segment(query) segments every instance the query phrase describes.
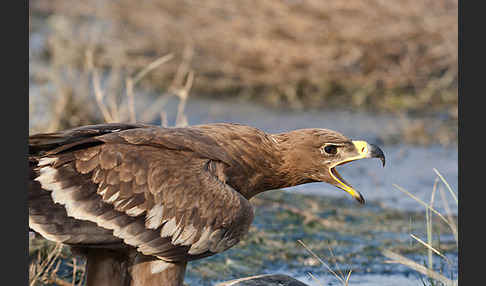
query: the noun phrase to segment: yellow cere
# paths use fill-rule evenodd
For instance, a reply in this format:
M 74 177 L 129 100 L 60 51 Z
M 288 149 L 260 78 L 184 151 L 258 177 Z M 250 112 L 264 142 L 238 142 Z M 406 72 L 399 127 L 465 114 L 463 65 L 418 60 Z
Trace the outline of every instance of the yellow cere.
M 354 144 L 360 155 L 367 155 L 368 153 L 368 143 L 365 141 L 352 141 L 353 145 Z

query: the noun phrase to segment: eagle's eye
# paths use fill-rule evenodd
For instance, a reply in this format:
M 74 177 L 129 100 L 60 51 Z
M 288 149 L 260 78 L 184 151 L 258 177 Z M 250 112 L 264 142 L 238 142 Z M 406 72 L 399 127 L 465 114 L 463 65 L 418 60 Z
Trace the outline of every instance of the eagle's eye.
M 324 151 L 328 154 L 335 155 L 337 152 L 337 146 L 335 145 L 328 145 L 324 147 Z

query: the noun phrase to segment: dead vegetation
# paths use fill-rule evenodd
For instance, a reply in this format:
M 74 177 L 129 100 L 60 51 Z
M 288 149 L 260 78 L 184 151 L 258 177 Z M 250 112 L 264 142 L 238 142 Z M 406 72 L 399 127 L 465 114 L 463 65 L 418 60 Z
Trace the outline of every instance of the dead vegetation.
M 56 243 L 32 237 L 33 238 L 29 238 L 29 258 L 30 262 L 29 267 L 29 286 L 48 285 L 71 286 L 79 286 L 83 285 L 85 276 L 85 261 L 79 262 L 77 257 L 71 255 L 71 253 L 60 243 Z M 64 267 L 68 267 L 72 274 L 70 283 L 64 276 L 58 273 L 62 264 L 65 264 Z M 71 261 L 71 263 L 67 263 L 67 261 Z
M 258 99 L 269 104 L 297 107 L 314 107 L 337 103 L 349 106 L 371 106 L 387 110 L 416 110 L 434 107 L 451 107 L 452 114 L 457 103 L 458 0 L 425 1 L 337 0 L 323 2 L 318 0 L 284 1 L 210 1 L 200 2 L 192 0 L 100 1 L 69 2 L 56 0 L 38 0 L 29 2 L 31 13 L 47 17 L 50 24 L 50 40 L 44 55 L 49 61 L 56 54 L 55 65 L 83 67 L 83 51 L 89 46 L 94 48 L 95 62 L 102 68 L 139 70 L 148 65 L 155 58 L 173 52 L 175 59 L 146 76 L 142 83 L 166 90 L 173 80 L 185 51 L 190 50 L 192 59 L 189 66 L 199 75 L 193 86 L 196 95 L 206 94 L 217 96 L 239 95 Z
M 29 106 L 29 113 L 31 117 L 36 117 L 37 109 L 42 109 L 44 121 L 31 121 L 30 133 L 43 132 L 52 132 L 84 125 L 102 122 L 139 122 L 150 123 L 160 116 L 162 126 L 167 126 L 167 118 L 164 107 L 169 97 L 174 96 L 179 99 L 178 109 L 176 115 L 175 126 L 185 126 L 189 124 L 184 110 L 195 77 L 194 73 L 189 67 L 190 58 L 183 58 L 167 91 L 161 94 L 147 106 L 139 106 L 143 112 L 138 119 L 136 113 L 137 109 L 135 87 L 146 75 L 175 58 L 173 54 L 167 54 L 154 60 L 137 72 L 132 72 L 114 67 L 105 72 L 95 64 L 94 48 L 89 46 L 81 52 L 84 56 L 82 69 L 76 70 L 70 65 L 63 67 L 54 66 L 42 67 L 35 65 L 39 70 L 32 73 L 37 74 L 42 74 L 42 79 L 50 83 L 43 86 L 43 90 L 36 96 L 30 97 Z
M 349 286 L 349 280 L 351 276 L 352 270 L 352 269 L 348 270 L 348 271 L 345 277 L 344 273 L 338 268 L 337 269 L 337 273 L 320 257 L 311 250 L 302 240 L 298 240 L 299 243 L 305 248 L 307 252 L 313 256 L 313 258 L 320 262 L 320 264 L 326 268 L 333 276 L 333 277 L 339 281 L 341 285 L 345 286 Z M 323 285 L 320 280 L 316 278 L 313 274 L 309 272 L 308 274 L 319 286 Z M 334 254 L 331 247 L 329 247 L 329 252 L 331 256 L 331 258 L 335 258 Z
M 453 277 L 447 277 L 447 274 L 437 272 L 434 268 L 434 255 L 439 257 L 441 263 L 446 264 L 449 269 L 453 266 L 451 261 L 441 252 L 440 245 L 440 232 L 437 236 L 437 239 L 434 239 L 433 227 L 436 222 L 434 224 L 434 215 L 441 222 L 447 226 L 455 239 L 456 252 L 458 249 L 458 235 L 457 216 L 454 216 L 449 205 L 449 200 L 452 200 L 457 212 L 458 202 L 457 194 L 454 192 L 449 184 L 437 169 L 433 169 L 437 176 L 434 184 L 429 203 L 424 202 L 405 189 L 397 185 L 394 185 L 396 188 L 425 207 L 426 219 L 426 241 L 421 239 L 416 235 L 410 232 L 410 236 L 423 247 L 427 252 L 426 266 L 419 263 L 406 257 L 403 255 L 389 249 L 383 249 L 382 254 L 389 259 L 386 263 L 402 264 L 424 275 L 428 280 L 428 285 L 435 285 L 456 286 L 458 283 L 458 279 Z M 435 196 L 438 189 L 441 197 L 442 205 L 446 212 L 445 216 L 434 208 Z M 450 195 L 448 199 L 445 192 L 442 187 L 438 187 L 439 179 L 448 191 Z
M 425 238 L 421 239 L 419 234 L 410 233 L 410 244 L 404 245 L 395 244 L 388 248 L 388 245 L 381 249 L 381 253 L 386 259 L 383 263 L 392 264 L 401 264 L 421 274 L 420 278 L 423 285 L 437 286 L 456 286 L 458 282 L 458 277 L 454 275 L 453 268 L 457 266 L 457 260 L 452 261 L 445 254 L 446 252 L 450 253 L 458 250 L 458 236 L 457 215 L 454 215 L 449 205 L 451 200 L 453 206 L 457 207 L 458 203 L 457 195 L 445 179 L 436 168 L 433 169 L 437 176 L 433 186 L 430 201 L 427 203 L 417 197 L 405 189 L 395 184 L 394 187 L 425 207 Z M 342 272 L 336 262 L 336 257 L 330 245 L 328 245 L 329 253 L 327 257 L 319 256 L 307 245 L 301 240 L 296 240 L 314 259 L 313 265 L 322 265 L 331 275 L 330 277 L 335 278 L 339 284 L 345 286 L 352 285 L 349 281 L 353 269 L 348 269 L 346 274 Z M 405 253 L 415 253 L 412 248 L 419 249 L 424 255 L 424 261 L 415 261 L 405 256 Z M 455 243 L 451 248 L 447 247 L 445 243 L 440 241 L 443 234 L 448 234 L 452 234 Z M 439 192 L 442 205 L 445 211 L 445 215 L 438 211 L 434 205 L 436 202 L 435 196 Z M 311 272 L 306 273 L 312 278 L 317 285 L 326 285 L 323 280 L 316 278 Z M 449 196 L 447 194 L 443 187 L 447 189 Z M 307 220 L 307 216 L 300 214 L 302 216 Z M 326 259 L 331 263 L 325 263 Z M 438 256 L 439 261 L 435 260 Z

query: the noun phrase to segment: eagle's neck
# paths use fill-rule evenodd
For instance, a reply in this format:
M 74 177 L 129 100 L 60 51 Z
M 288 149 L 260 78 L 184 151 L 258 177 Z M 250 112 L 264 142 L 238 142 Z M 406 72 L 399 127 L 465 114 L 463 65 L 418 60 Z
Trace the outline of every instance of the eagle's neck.
M 309 162 L 306 162 L 306 159 L 299 148 L 299 142 L 302 139 L 298 131 L 292 131 L 292 132 L 276 134 L 271 134 L 270 136 L 274 142 L 275 153 L 280 159 L 279 164 L 274 167 L 272 179 L 276 183 L 265 190 L 270 190 L 278 188 L 290 187 L 312 182 L 315 182 L 307 176 Z
M 307 178 L 302 174 L 306 171 L 294 162 L 299 159 L 295 153 L 295 140 L 290 133 L 282 133 L 280 134 L 266 134 L 265 138 L 260 143 L 258 148 L 251 148 L 254 150 L 251 154 L 253 163 L 246 165 L 244 175 L 241 180 L 235 180 L 236 186 L 240 193 L 248 199 L 262 192 L 282 188 L 313 182 L 313 180 Z M 240 176 L 232 174 L 235 179 Z

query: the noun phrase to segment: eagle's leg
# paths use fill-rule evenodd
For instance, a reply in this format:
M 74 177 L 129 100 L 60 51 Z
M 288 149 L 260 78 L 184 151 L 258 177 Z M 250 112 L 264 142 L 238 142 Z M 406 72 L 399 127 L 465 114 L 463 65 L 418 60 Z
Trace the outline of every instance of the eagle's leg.
M 113 286 L 117 285 L 124 286 L 129 286 L 131 281 L 128 266 L 131 260 L 128 253 L 115 250 L 94 248 L 86 248 L 82 250 L 86 257 L 86 286 L 99 285 Z
M 112 286 L 149 286 L 153 285 L 162 286 L 182 286 L 184 278 L 187 262 L 175 263 L 168 263 L 151 256 L 146 256 L 134 251 L 123 251 L 107 249 L 86 248 L 77 253 L 83 253 L 87 259 L 87 286 L 101 285 Z
M 145 256 L 140 254 L 137 254 L 133 265 L 130 270 L 130 274 L 132 279 L 132 284 L 129 286 L 143 286 L 152 285 L 175 286 L 182 286 L 184 278 L 187 262 L 173 263 L 164 262 L 154 257 Z

